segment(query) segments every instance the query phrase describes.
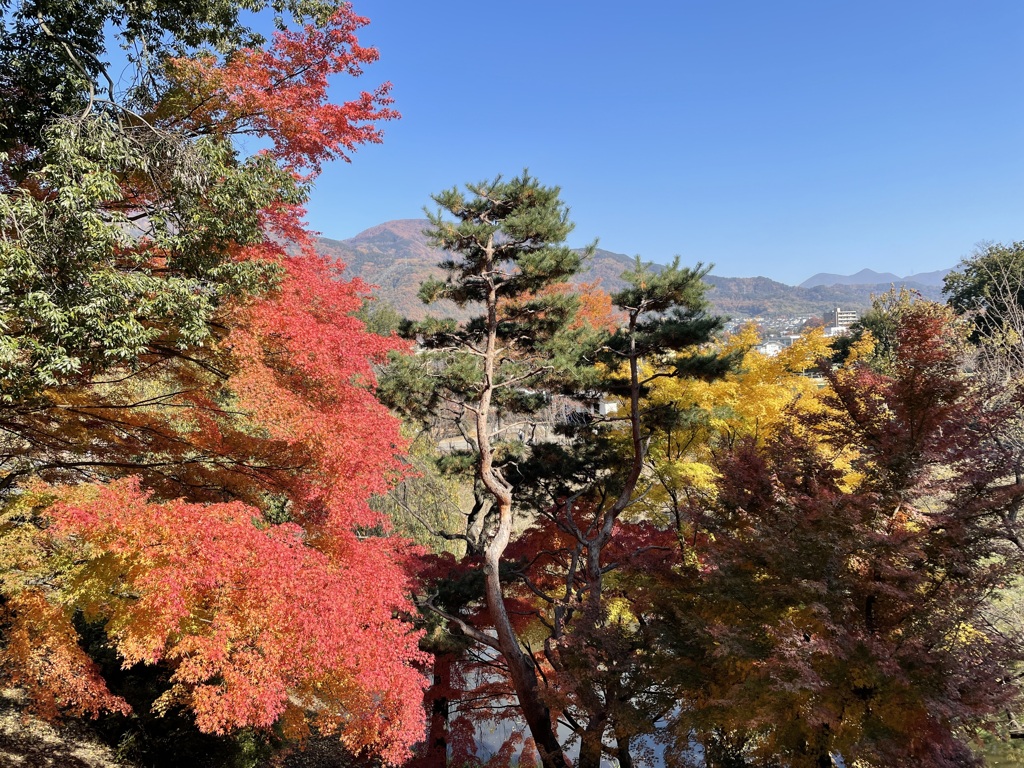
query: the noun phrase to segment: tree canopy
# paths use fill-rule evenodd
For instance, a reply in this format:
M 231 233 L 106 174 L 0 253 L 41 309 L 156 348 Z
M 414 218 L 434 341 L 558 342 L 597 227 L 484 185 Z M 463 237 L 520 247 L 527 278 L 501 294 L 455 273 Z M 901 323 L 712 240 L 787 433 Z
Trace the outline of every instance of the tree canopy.
M 381 137 L 379 122 L 396 117 L 384 86 L 339 105 L 327 100 L 329 77 L 358 74 L 377 52 L 360 46 L 354 32 L 366 22 L 349 8 L 302 2 L 272 4 L 283 27 L 266 43 L 239 21 L 266 4 L 218 3 L 3 3 L 8 34 L 0 51 L 0 89 L 5 93 L 0 215 L 0 391 L 4 404 L 2 448 L 4 668 L 44 713 L 188 713 L 198 730 L 218 734 L 249 727 L 303 739 L 311 730 L 337 734 L 354 753 L 365 748 L 396 762 L 419 737 L 423 720 L 417 636 L 401 617 L 411 611 L 408 563 L 415 552 L 369 504 L 371 495 L 385 491 L 399 472 L 400 425 L 375 398 L 375 368 L 400 342 L 370 333 L 356 316 L 367 290 L 314 253 L 300 207 L 321 164 Z M 131 82 L 109 82 L 102 48 L 110 38 L 126 46 Z M 234 141 L 240 135 L 258 136 L 268 149 L 244 157 Z M 142 679 L 158 681 L 139 697 Z

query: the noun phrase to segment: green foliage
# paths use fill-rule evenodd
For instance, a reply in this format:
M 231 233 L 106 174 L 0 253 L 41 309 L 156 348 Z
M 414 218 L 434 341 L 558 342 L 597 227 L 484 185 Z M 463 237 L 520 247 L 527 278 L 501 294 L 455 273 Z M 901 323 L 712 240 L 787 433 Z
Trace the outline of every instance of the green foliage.
M 210 321 L 224 300 L 269 287 L 277 269 L 269 261 L 233 259 L 239 247 L 263 240 L 259 209 L 283 201 L 297 202 L 300 196 L 293 180 L 265 158 L 255 157 L 239 165 L 229 144 L 213 139 L 185 143 L 180 137 L 123 127 L 102 114 L 80 120 L 61 120 L 44 130 L 40 169 L 29 175 L 34 189 L 50 193 L 43 197 L 23 188 L 0 198 L 0 218 L 5 224 L 0 236 L 0 398 L 9 403 L 66 380 L 94 376 L 117 365 L 134 365 L 144 351 L 161 347 L 173 351 L 204 344 L 211 336 Z M 133 200 L 124 180 L 141 177 L 164 191 L 151 210 L 141 201 Z
M 1019 315 L 1024 304 L 1024 240 L 1007 245 L 997 244 L 988 245 L 961 261 L 957 269 L 949 273 L 944 280 L 944 293 L 947 297 L 949 305 L 959 314 L 968 316 L 975 324 L 971 339 L 976 342 L 983 337 L 998 334 L 1005 328 L 1007 321 Z
M 369 332 L 383 336 L 387 336 L 400 332 L 402 325 L 403 317 L 391 303 L 367 297 L 362 306 L 355 316 L 362 320 Z
M 35 146 L 47 124 L 63 116 L 79 115 L 100 98 L 112 103 L 123 95 L 124 84 L 115 83 L 106 72 L 107 40 L 116 39 L 131 63 L 138 66 L 141 75 L 127 85 L 128 103 L 143 106 L 154 103 L 162 86 L 160 66 L 168 56 L 189 56 L 209 47 L 225 55 L 240 47 L 262 44 L 263 38 L 242 22 L 242 14 L 273 8 L 279 24 L 290 18 L 323 20 L 333 6 L 322 0 L 155 0 L 151 2 L 122 2 L 115 0 L 0 0 L 3 28 L 0 37 L 0 93 L 5 94 L 0 106 L 0 152 Z
M 440 265 L 448 273 L 444 280 L 433 278 L 422 283 L 420 297 L 426 304 L 444 298 L 460 306 L 485 311 L 465 322 L 432 318 L 405 326 L 404 333 L 415 337 L 424 350 L 412 358 L 394 359 L 380 386 L 383 399 L 406 415 L 426 422 L 439 415 L 457 423 L 467 414 L 464 403 L 477 397 L 485 383 L 484 351 L 491 336 L 494 341 L 493 373 L 486 383 L 492 390 L 488 400 L 500 412 L 532 413 L 544 406 L 547 400 L 535 390 L 541 386 L 558 388 L 578 371 L 582 352 L 595 341 L 593 330 L 567 328 L 579 307 L 575 295 L 541 293 L 545 286 L 563 283 L 580 270 L 582 254 L 561 244 L 572 228 L 557 188 L 543 187 L 525 172 L 512 180 L 495 179 L 466 187 L 469 194 L 454 188 L 433 197 L 440 209 L 430 213 L 430 242 L 453 254 Z
M 988 383 L 993 400 L 1007 400 L 1024 385 L 1024 241 L 1007 245 L 990 245 L 962 261 L 958 269 L 947 275 L 945 290 L 951 307 L 967 319 L 971 332 L 969 338 L 973 345 L 973 357 L 971 365 L 979 380 Z M 1024 467 L 1024 435 L 1019 416 L 1014 418 L 1015 428 L 1007 432 L 1007 439 L 1016 445 Z
M 560 201 L 558 187 L 543 187 L 525 171 L 521 176 L 505 182 L 501 177 L 467 186 L 470 197 L 456 187 L 433 196 L 439 210 L 427 213 L 431 226 L 427 233 L 430 243 L 455 255 L 440 265 L 449 274 L 445 281 L 432 279 L 422 283 L 420 297 L 426 303 L 447 298 L 462 307 L 471 302 L 485 302 L 492 291 L 498 297 L 510 299 L 533 293 L 552 282 L 563 282 L 579 271 L 582 257 L 578 252 L 561 245 L 573 228 L 568 218 L 568 210 Z
M 472 491 L 472 474 L 465 472 L 453 472 L 438 454 L 429 432 L 423 432 L 412 441 L 405 458 L 408 465 L 407 475 L 386 494 L 376 497 L 370 502 L 374 509 L 387 515 L 394 525 L 395 532 L 428 547 L 434 552 L 449 552 L 460 555 L 463 549 L 460 538 L 450 535 L 450 531 L 459 530 L 464 524 L 461 508 Z
M 507 182 L 500 177 L 467 187 L 468 194 L 455 188 L 433 196 L 439 210 L 427 213 L 432 227 L 426 233 L 433 244 L 450 254 L 440 265 L 447 277 L 423 282 L 419 297 L 427 304 L 441 299 L 482 311 L 464 323 L 430 320 L 407 327 L 423 348 L 414 361 L 397 367 L 391 374 L 408 380 L 416 397 L 392 400 L 405 414 L 422 418 L 440 404 L 441 418 L 470 448 L 455 460 L 469 459 L 476 477 L 473 505 L 461 530 L 451 535 L 466 542 L 466 554 L 483 556 L 470 570 L 483 578 L 483 594 L 494 638 L 455 617 L 469 606 L 444 611 L 435 603 L 430 604 L 475 641 L 484 643 L 502 654 L 523 714 L 548 766 L 566 766 L 546 702 L 539 697 L 536 667 L 521 646 L 502 592 L 510 574 L 503 556 L 513 530 L 513 498 L 520 485 L 516 473 L 529 452 L 522 436 L 502 419 L 526 419 L 546 404 L 545 389 L 568 387 L 582 369 L 583 355 L 602 333 L 589 325 L 571 326 L 580 304 L 576 296 L 556 290 L 581 268 L 581 255 L 563 244 L 572 227 L 557 188 L 543 186 L 526 173 Z M 448 580 L 459 595 L 461 579 Z
M 659 372 L 658 376 L 692 376 L 712 378 L 725 374 L 735 363 L 735 358 L 712 353 L 700 354 L 697 347 L 708 342 L 723 328 L 726 318 L 708 315 L 707 286 L 702 279 L 711 271 L 711 266 L 680 267 L 680 260 L 677 256 L 671 265 L 656 272 L 637 257 L 635 267 L 622 276 L 629 286 L 612 296 L 613 304 L 628 315 L 630 322 L 607 342 L 604 359 L 610 363 L 630 357 L 656 360 L 669 366 L 669 370 Z M 610 388 L 609 390 L 625 394 L 623 388 Z M 686 350 L 686 355 L 674 354 Z

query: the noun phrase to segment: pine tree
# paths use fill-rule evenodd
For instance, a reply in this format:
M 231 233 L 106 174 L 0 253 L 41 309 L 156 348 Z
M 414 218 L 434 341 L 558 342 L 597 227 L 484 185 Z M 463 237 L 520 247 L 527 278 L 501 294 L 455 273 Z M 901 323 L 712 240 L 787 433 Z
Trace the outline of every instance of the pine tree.
M 550 610 L 547 650 L 554 673 L 562 677 L 562 699 L 581 741 L 578 767 L 600 767 L 606 731 L 613 733 L 619 765 L 631 765 L 631 741 L 652 728 L 666 702 L 650 694 L 657 671 L 646 663 L 649 638 L 640 622 L 614 617 L 630 595 L 609 584 L 608 573 L 645 571 L 653 567 L 671 567 L 672 559 L 648 557 L 651 551 L 665 552 L 672 535 L 642 521 L 623 521 L 624 512 L 637 501 L 652 437 L 667 417 L 664 408 L 651 407 L 647 397 L 653 381 L 666 377 L 718 378 L 733 366 L 735 357 L 702 350 L 721 327 L 724 319 L 708 314 L 703 279 L 711 267 L 680 268 L 679 259 L 657 272 L 637 258 L 635 267 L 623 275 L 628 287 L 612 296 L 612 302 L 625 316 L 625 324 L 600 347 L 601 390 L 625 399 L 625 416 L 579 431 L 569 447 L 584 462 L 577 475 L 594 479 L 574 488 L 565 486 L 552 497 L 545 523 L 557 530 L 563 539 L 561 580 L 545 597 Z M 622 448 L 609 451 L 590 451 L 590 445 L 607 441 L 622 446 L 622 422 L 629 431 Z
M 424 352 L 397 362 L 391 373 L 392 402 L 420 418 L 442 413 L 461 426 L 467 448 L 460 459 L 475 472 L 477 502 L 462 533 L 469 557 L 451 572 L 470 584 L 476 556 L 482 563 L 485 615 L 477 621 L 442 596 L 427 602 L 469 637 L 500 655 L 508 670 L 510 686 L 545 766 L 566 766 L 566 758 L 552 727 L 553 701 L 583 739 L 580 765 L 597 765 L 606 729 L 617 726 L 621 759 L 627 758 L 635 724 L 626 725 L 618 700 L 629 701 L 635 691 L 607 694 L 612 687 L 629 688 L 633 670 L 614 665 L 604 680 L 586 679 L 605 687 L 588 697 L 573 676 L 587 644 L 607 633 L 604 579 L 612 553 L 616 523 L 634 497 L 644 464 L 651 427 L 641 401 L 652 379 L 667 375 L 716 375 L 729 367 L 729 360 L 693 352 L 721 327 L 721 319 L 707 316 L 702 279 L 708 269 L 671 266 L 656 273 L 640 263 L 625 276 L 631 287 L 611 298 L 626 326 L 614 334 L 573 320 L 579 297 L 558 287 L 579 270 L 582 255 L 561 245 L 572 228 L 556 188 L 546 188 L 525 174 L 508 182 L 500 178 L 436 195 L 440 210 L 431 216 L 431 240 L 452 255 L 441 264 L 448 277 L 423 284 L 420 296 L 426 303 L 442 299 L 480 308 L 480 315 L 463 324 L 431 318 L 414 327 Z M 627 398 L 627 416 L 603 423 L 582 418 L 582 430 L 539 431 L 543 439 L 526 441 L 522 427 L 550 397 L 568 393 L 578 405 L 612 394 Z M 520 567 L 519 562 L 539 563 L 537 547 L 564 546 L 565 556 L 553 563 L 555 581 Z M 547 628 L 543 651 L 534 651 L 522 638 L 524 623 Z M 532 532 L 513 542 L 513 521 L 517 511 L 536 521 Z M 646 369 L 641 361 L 649 356 L 670 364 Z M 622 454 L 622 423 L 630 427 Z M 494 635 L 480 631 L 482 623 L 494 628 Z
M 478 504 L 478 512 L 487 513 L 474 539 L 475 520 L 471 517 L 464 537 L 470 550 L 478 549 L 483 559 L 486 604 L 496 638 L 458 619 L 466 635 L 502 654 L 524 715 L 546 766 L 567 765 L 552 725 L 551 713 L 539 694 L 535 664 L 521 647 L 505 603 L 501 564 L 512 533 L 514 481 L 510 478 L 504 462 L 524 447 L 516 429 L 495 430 L 505 414 L 533 412 L 544 403 L 537 389 L 571 373 L 575 345 L 566 337 L 580 333 L 567 330 L 578 303 L 573 295 L 541 293 L 549 285 L 562 283 L 580 270 L 581 254 L 563 244 L 572 227 L 557 188 L 545 187 L 525 173 L 508 181 L 500 178 L 466 186 L 467 193 L 455 187 L 433 197 L 439 210 L 429 213 L 431 242 L 452 255 L 440 265 L 447 272 L 446 280 L 430 279 L 421 286 L 420 297 L 426 303 L 447 298 L 461 307 L 478 306 L 481 314 L 465 323 L 427 320 L 417 330 L 423 345 L 432 351 L 411 362 L 412 373 L 430 377 L 429 404 L 445 407 L 466 430 L 480 495 L 488 504 Z

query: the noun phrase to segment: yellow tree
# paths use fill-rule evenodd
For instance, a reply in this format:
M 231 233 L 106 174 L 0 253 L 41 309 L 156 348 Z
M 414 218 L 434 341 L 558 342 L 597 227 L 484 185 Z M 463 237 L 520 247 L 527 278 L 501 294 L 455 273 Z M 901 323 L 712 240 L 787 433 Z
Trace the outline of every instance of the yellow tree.
M 770 438 L 785 424 L 789 424 L 794 409 L 805 412 L 823 409 L 820 396 L 824 382 L 813 374 L 822 360 L 832 355 L 831 342 L 820 329 L 810 329 L 774 357 L 757 351 L 758 333 L 751 323 L 716 344 L 712 351 L 740 360 L 734 371 L 717 380 L 669 377 L 654 379 L 647 394 L 648 403 L 660 412 L 660 431 L 656 433 L 647 461 L 649 471 L 656 482 L 638 509 L 641 514 L 666 522 L 673 521 L 681 532 L 684 528 L 682 508 L 697 495 L 712 493 L 717 477 L 713 459 L 715 450 L 733 445 L 741 438 L 752 438 L 760 442 Z M 870 337 L 856 344 L 851 359 L 863 354 L 871 345 Z

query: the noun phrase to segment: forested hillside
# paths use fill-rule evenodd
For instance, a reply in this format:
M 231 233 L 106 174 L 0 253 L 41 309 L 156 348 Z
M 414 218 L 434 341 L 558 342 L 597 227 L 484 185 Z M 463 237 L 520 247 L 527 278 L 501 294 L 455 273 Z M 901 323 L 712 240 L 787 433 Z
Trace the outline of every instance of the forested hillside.
M 397 309 L 404 316 L 420 320 L 429 312 L 466 317 L 450 304 L 428 307 L 417 299 L 419 282 L 439 273 L 437 266 L 444 254 L 431 247 L 423 232 L 428 223 L 424 218 L 387 222 L 368 229 L 353 238 L 341 241 L 320 237 L 316 244 L 317 251 L 348 266 L 346 274 L 359 277 L 375 287 L 374 294 Z M 817 285 L 809 288 L 789 286 L 764 277 L 727 277 L 713 273 L 705 281 L 713 288 L 708 297 L 715 311 L 733 317 L 788 315 L 820 316 L 829 309 L 838 306 L 862 312 L 870 306 L 872 295 L 880 295 L 893 287 L 889 282 L 848 285 Z M 583 271 L 573 279 L 576 284 L 593 284 L 596 280 L 604 290 L 613 292 L 624 287 L 621 275 L 633 263 L 633 257 L 596 248 L 585 263 Z M 896 283 L 918 291 L 927 298 L 939 299 L 941 291 L 936 285 L 900 281 Z

